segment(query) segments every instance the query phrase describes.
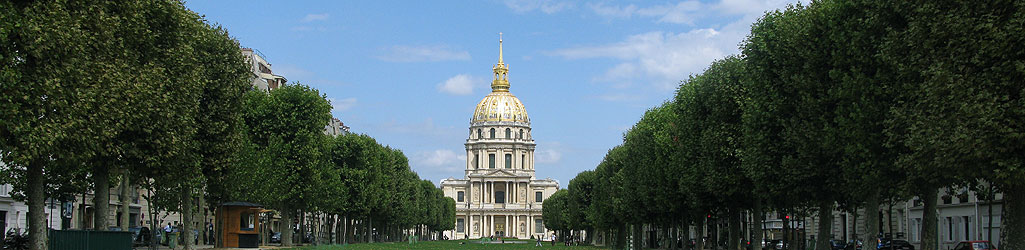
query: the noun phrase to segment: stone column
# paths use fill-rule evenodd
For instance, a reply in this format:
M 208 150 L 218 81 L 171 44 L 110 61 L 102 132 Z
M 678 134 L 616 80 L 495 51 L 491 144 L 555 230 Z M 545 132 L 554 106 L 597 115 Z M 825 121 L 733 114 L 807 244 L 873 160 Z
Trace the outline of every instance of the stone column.
M 526 224 L 526 233 L 529 235 L 533 235 L 533 228 L 532 230 L 533 224 L 533 220 L 531 215 L 529 214 L 528 213 L 527 218 L 528 222 L 524 224 Z
M 528 161 L 529 169 L 533 170 L 534 168 L 534 151 L 530 151 L 528 154 Z
M 471 235 L 472 237 L 473 226 L 472 215 L 470 215 L 469 213 L 464 217 L 466 218 L 466 222 L 464 225 L 464 235 L 466 235 L 465 239 L 466 238 L 470 238 Z
M 511 235 L 514 237 L 519 238 L 518 229 L 518 225 L 517 221 L 518 217 L 516 217 L 515 213 L 511 214 L 515 217 L 510 218 L 510 223 L 512 223 L 512 225 L 510 228 Z
M 516 213 L 512 213 L 513 217 L 511 220 L 512 221 L 512 225 L 510 228 L 511 235 L 514 237 L 519 238 L 518 229 L 518 224 L 516 221 L 518 218 L 519 217 L 514 214 Z
M 513 183 L 514 185 L 514 191 L 516 195 L 516 199 L 512 202 L 518 204 L 520 199 L 521 199 L 519 189 L 520 191 L 520 182 L 518 181 Z
M 489 236 L 493 234 L 495 230 L 494 225 L 494 215 L 489 215 L 489 219 L 490 223 L 489 224 L 489 230 L 487 233 Z

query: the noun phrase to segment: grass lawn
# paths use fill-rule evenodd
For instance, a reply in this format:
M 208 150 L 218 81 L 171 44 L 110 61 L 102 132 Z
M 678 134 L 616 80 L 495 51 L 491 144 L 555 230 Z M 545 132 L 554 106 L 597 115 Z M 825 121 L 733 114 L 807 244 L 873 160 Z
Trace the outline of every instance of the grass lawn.
M 557 243 L 553 247 L 550 242 L 542 242 L 544 247 L 535 247 L 535 241 L 519 241 L 524 243 L 486 244 L 481 244 L 479 240 L 451 240 L 449 241 L 422 241 L 415 244 L 411 245 L 406 242 L 378 243 L 341 245 L 313 246 L 293 248 L 295 250 L 339 250 L 343 249 L 364 250 L 393 249 L 435 249 L 439 250 L 456 249 L 486 249 L 491 250 L 514 249 L 577 249 L 581 250 L 585 249 L 594 250 L 601 248 L 590 246 L 565 246 L 561 243 Z M 505 242 L 511 242 L 514 240 L 508 240 Z M 461 242 L 466 243 L 461 245 Z

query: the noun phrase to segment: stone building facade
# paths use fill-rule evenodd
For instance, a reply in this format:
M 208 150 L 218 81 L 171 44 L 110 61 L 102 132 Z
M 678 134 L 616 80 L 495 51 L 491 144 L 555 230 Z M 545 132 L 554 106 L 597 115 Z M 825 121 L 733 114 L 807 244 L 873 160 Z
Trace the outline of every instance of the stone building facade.
M 552 233 L 545 228 L 542 219 L 542 202 L 559 189 L 559 183 L 551 179 L 536 179 L 534 165 L 535 142 L 531 134 L 530 121 L 524 106 L 519 99 L 509 92 L 508 69 L 502 58 L 501 39 L 499 62 L 493 68 L 494 76 L 491 93 L 484 97 L 477 106 L 471 119 L 468 136 L 465 144 L 466 154 L 465 177 L 461 179 L 449 178 L 441 181 L 441 186 L 446 196 L 456 200 L 456 228 L 444 233 L 451 239 L 477 238 L 493 236 L 524 239 L 548 236 Z

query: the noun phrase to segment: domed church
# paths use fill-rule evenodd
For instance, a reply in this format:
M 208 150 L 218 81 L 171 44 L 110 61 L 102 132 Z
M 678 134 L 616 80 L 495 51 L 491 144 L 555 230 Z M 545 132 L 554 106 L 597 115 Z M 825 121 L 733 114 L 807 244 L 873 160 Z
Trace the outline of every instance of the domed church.
M 517 97 L 511 93 L 508 77 L 508 66 L 503 62 L 502 43 L 500 38 L 498 63 L 493 67 L 494 78 L 491 84 L 492 91 L 479 102 L 470 120 L 469 133 L 465 144 L 466 154 L 465 178 L 461 179 L 449 178 L 441 181 L 441 187 L 447 197 L 453 198 L 456 202 L 456 222 L 455 229 L 444 233 L 451 239 L 479 238 L 492 236 L 524 239 L 550 236 L 551 232 L 545 229 L 542 219 L 542 202 L 559 189 L 559 183 L 549 178 L 541 180 L 535 178 L 534 161 L 535 142 L 532 137 L 530 121 L 525 107 Z

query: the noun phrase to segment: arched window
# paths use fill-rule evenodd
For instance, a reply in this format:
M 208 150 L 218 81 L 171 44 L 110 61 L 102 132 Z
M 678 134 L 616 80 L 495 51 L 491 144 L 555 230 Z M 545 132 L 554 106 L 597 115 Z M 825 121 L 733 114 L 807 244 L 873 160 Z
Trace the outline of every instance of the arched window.
M 511 130 L 508 128 L 506 128 L 505 131 L 505 138 L 507 139 L 511 139 Z
M 482 130 L 480 129 L 478 129 L 477 132 L 477 139 L 479 139 L 483 138 Z
M 474 154 L 473 163 L 474 169 L 479 169 L 479 156 L 478 154 Z
M 519 139 L 525 139 L 524 136 L 524 130 L 522 129 L 520 129 L 519 134 Z
M 490 130 L 490 138 L 493 139 L 495 138 L 495 130 L 496 129 L 492 128 Z

